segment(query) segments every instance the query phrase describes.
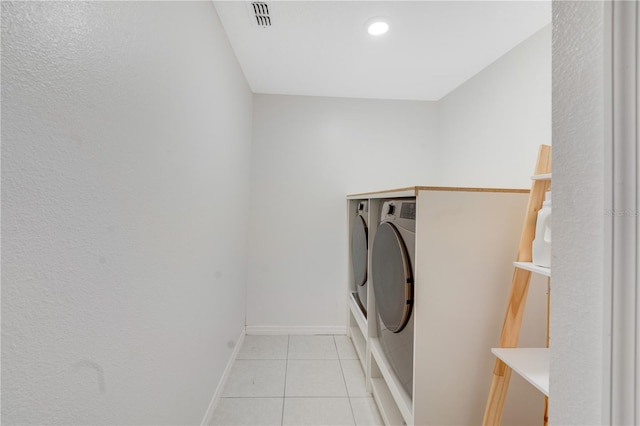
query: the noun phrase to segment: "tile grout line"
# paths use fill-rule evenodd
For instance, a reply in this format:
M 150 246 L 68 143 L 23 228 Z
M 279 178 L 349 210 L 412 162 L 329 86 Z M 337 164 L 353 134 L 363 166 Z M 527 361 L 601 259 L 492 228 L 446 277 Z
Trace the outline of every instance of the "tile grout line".
M 293 399 L 341 399 L 345 398 L 354 399 L 369 399 L 373 397 L 365 396 L 354 396 L 348 397 L 338 396 L 332 395 L 334 396 L 289 396 L 286 398 Z M 223 397 L 220 399 L 284 399 L 277 396 L 228 396 L 227 397 Z
M 288 362 L 290 358 L 290 335 L 287 335 L 287 340 L 285 360 L 284 389 L 282 399 L 281 422 L 281 426 L 284 426 L 284 417 L 286 406 L 285 406 L 287 399 L 331 399 L 342 398 L 337 395 L 317 396 L 286 396 L 286 383 L 288 375 Z M 346 397 L 348 400 L 352 415 L 353 424 L 355 425 L 355 414 L 346 381 L 346 377 L 338 348 L 336 336 L 332 335 L 335 350 L 337 355 L 346 392 Z M 240 362 L 265 361 L 277 361 L 279 358 L 263 358 L 256 356 L 251 358 L 239 359 L 234 360 L 234 366 Z M 271 399 L 275 396 L 229 396 L 227 397 L 221 397 L 221 399 Z M 331 358 L 309 358 L 307 359 L 300 359 L 300 361 L 331 361 Z M 368 398 L 364 396 L 356 398 Z M 344 360 L 351 360 L 349 357 Z
M 355 413 L 354 412 L 349 393 L 349 390 L 347 385 L 341 358 L 337 347 L 337 343 L 334 334 L 333 339 L 334 343 L 338 357 L 340 368 L 345 386 L 345 389 L 347 394 L 347 398 L 351 412 L 354 426 L 356 425 Z
M 281 426 L 285 425 L 284 424 L 284 418 L 286 399 L 286 387 L 287 375 L 288 367 L 289 355 L 290 339 L 290 335 L 287 335 L 287 351 L 285 363 L 285 376 L 284 380 L 283 399 L 282 411 L 281 422 Z

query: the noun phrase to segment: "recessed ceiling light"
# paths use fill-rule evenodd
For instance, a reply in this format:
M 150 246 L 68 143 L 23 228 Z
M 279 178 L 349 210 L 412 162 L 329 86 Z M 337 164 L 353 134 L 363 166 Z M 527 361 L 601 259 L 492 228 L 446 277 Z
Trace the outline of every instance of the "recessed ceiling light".
M 379 36 L 384 34 L 388 32 L 389 28 L 389 24 L 387 23 L 386 19 L 382 18 L 374 18 L 367 22 L 367 32 L 371 35 L 375 36 Z

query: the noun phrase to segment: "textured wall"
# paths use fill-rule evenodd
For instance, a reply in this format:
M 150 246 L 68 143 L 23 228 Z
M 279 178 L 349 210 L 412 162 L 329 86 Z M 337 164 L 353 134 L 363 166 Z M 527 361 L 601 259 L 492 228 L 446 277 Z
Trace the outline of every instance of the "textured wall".
M 344 327 L 346 323 L 346 289 L 347 263 L 346 194 L 427 183 L 432 180 L 435 163 L 432 153 L 437 142 L 435 104 L 430 102 L 382 101 L 292 96 L 256 95 L 254 99 L 254 136 L 253 145 L 251 239 L 247 304 L 247 325 L 252 326 L 325 326 Z
M 603 323 L 604 283 L 603 266 L 605 261 L 603 252 L 605 219 L 604 212 L 605 97 L 604 52 L 604 6 L 602 2 L 568 2 L 560 1 L 553 4 L 554 23 L 553 42 L 553 136 L 554 140 L 553 165 L 553 222 L 554 236 L 552 258 L 553 277 L 551 305 L 551 340 L 550 423 L 557 425 L 587 425 L 600 424 L 602 413 Z
M 551 144 L 551 25 L 548 25 L 520 44 L 463 84 L 438 102 L 440 131 L 437 155 L 439 159 L 438 179 L 448 185 L 531 188 L 530 178 L 540 144 Z
M 210 2 L 2 2 L 2 424 L 200 424 L 244 321 L 246 229 L 248 203 L 252 97 Z

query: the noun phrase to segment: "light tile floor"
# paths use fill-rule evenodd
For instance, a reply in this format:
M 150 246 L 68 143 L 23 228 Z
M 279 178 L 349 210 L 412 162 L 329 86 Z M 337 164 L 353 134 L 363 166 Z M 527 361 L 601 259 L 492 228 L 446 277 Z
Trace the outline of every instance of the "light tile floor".
M 293 425 L 297 426 L 310 425 L 383 425 L 372 395 L 366 392 L 364 374 L 350 339 L 346 336 L 246 336 L 229 376 L 213 417 L 212 424 L 221 426 L 258 425 Z

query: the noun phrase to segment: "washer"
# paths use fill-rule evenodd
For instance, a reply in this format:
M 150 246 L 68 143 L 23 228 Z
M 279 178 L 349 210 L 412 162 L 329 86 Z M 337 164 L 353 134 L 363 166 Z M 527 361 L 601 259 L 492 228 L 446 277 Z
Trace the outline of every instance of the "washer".
M 369 204 L 368 200 L 358 201 L 356 218 L 354 218 L 351 233 L 351 257 L 354 281 L 354 297 L 366 319 L 367 316 L 367 281 L 368 259 L 368 218 Z
M 413 380 L 413 357 L 414 323 L 413 315 L 415 243 L 415 232 L 416 204 L 415 199 L 386 200 L 382 208 L 380 224 L 376 232 L 372 250 L 372 283 L 376 300 L 378 332 L 382 348 L 400 383 L 409 396 L 412 396 Z

